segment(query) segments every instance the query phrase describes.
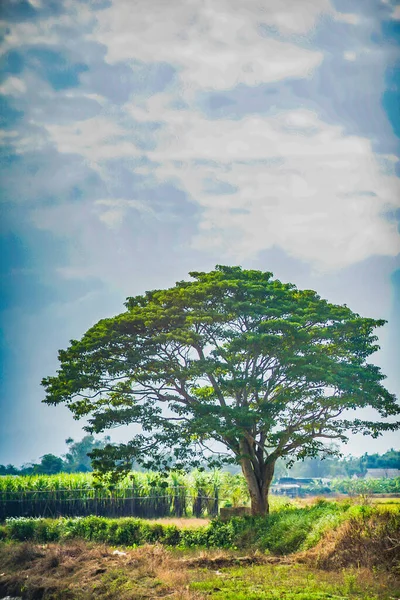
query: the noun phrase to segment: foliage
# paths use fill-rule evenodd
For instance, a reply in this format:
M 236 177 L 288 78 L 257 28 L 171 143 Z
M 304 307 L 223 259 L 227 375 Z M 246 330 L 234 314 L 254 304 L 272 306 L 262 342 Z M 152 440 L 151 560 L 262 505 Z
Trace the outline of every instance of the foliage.
M 157 542 L 164 545 L 186 548 L 253 548 L 279 555 L 295 552 L 315 546 L 327 531 L 337 528 L 342 523 L 351 519 L 365 522 L 373 516 L 385 514 L 381 509 L 344 503 L 321 501 L 312 506 L 300 508 L 293 505 L 286 505 L 272 511 L 269 517 L 236 517 L 226 522 L 216 519 L 205 527 L 181 529 L 173 525 L 165 525 L 133 518 L 111 519 L 94 516 L 70 519 L 8 519 L 5 525 L 1 527 L 3 538 L 11 540 L 45 542 L 78 538 L 115 545 L 137 545 Z M 386 521 L 393 532 L 400 527 L 400 513 L 397 509 Z
M 390 478 L 371 479 L 341 479 L 333 480 L 330 485 L 332 490 L 351 495 L 358 495 L 366 492 L 371 493 L 385 494 L 392 493 L 400 493 L 400 477 L 389 479 Z
M 382 454 L 371 454 L 365 453 L 362 457 L 347 456 L 343 458 L 338 456 L 332 456 L 325 459 L 308 457 L 301 461 L 296 462 L 290 469 L 287 468 L 283 459 L 278 459 L 275 466 L 274 477 L 275 481 L 284 476 L 319 478 L 342 478 L 351 477 L 355 474 L 360 475 L 364 474 L 367 468 L 400 468 L 400 451 L 392 449 Z M 103 440 L 96 440 L 94 444 L 87 445 L 86 438 L 94 440 L 93 436 L 84 436 L 83 440 L 76 442 L 69 437 L 66 441 L 71 450 L 64 457 L 63 471 L 70 472 L 92 472 L 90 460 L 87 454 L 96 448 L 104 447 L 109 440 L 106 436 Z M 19 468 L 11 464 L 6 465 L 0 465 L 0 476 L 9 475 L 28 475 L 39 472 L 32 465 Z M 237 465 L 226 465 L 224 470 L 236 475 L 241 468 Z M 141 470 L 138 465 L 134 465 L 133 470 Z M 70 453 L 72 457 L 68 458 Z
M 15 475 L 20 474 L 20 472 L 18 468 L 11 464 L 7 464 L 9 465 L 0 465 L 0 476 L 11 475 Z
M 182 472 L 171 471 L 167 477 L 151 472 L 134 472 L 110 486 L 98 482 L 92 473 L 59 474 L 55 475 L 7 476 L 0 477 L 0 520 L 10 516 L 32 516 L 47 515 L 82 516 L 94 513 L 105 516 L 121 516 L 132 515 L 150 518 L 167 516 L 216 515 L 218 506 L 232 506 L 249 505 L 249 493 L 243 475 L 218 471 L 208 472 L 194 471 L 188 475 Z M 322 494 L 331 491 L 357 496 L 363 496 L 366 501 L 371 494 L 385 494 L 400 493 L 400 478 L 394 479 L 337 479 L 330 482 L 328 486 L 317 481 L 301 488 L 298 494 L 302 496 Z M 273 495 L 270 500 L 273 506 L 285 501 Z M 136 498 L 135 503 L 130 502 L 132 498 Z
M 10 516 L 67 515 L 71 516 L 86 515 L 96 512 L 105 516 L 122 516 L 131 514 L 151 518 L 174 515 L 178 517 L 185 515 L 215 515 L 218 511 L 218 505 L 236 505 L 249 502 L 247 487 L 242 476 L 229 473 L 192 471 L 189 475 L 171 470 L 167 478 L 152 472 L 133 472 L 115 484 L 107 485 L 105 481 L 100 482 L 90 473 L 60 474 L 52 476 L 0 476 L 0 520 Z
M 66 442 L 68 450 L 65 456 L 64 467 L 64 471 L 72 473 L 77 472 L 89 472 L 93 470 L 91 462 L 90 453 L 97 449 L 103 448 L 110 442 L 110 438 L 106 436 L 101 440 L 97 440 L 91 435 L 86 435 L 79 441 L 75 442 L 72 438 L 68 438 Z
M 367 453 L 362 457 L 366 468 L 400 469 L 400 451 L 396 451 L 393 448 L 381 455 L 377 453 L 371 455 Z
M 347 307 L 330 304 L 311 290 L 300 291 L 293 285 L 274 280 L 271 273 L 219 266 L 211 273 L 193 272 L 191 282 L 178 282 L 172 289 L 151 291 L 142 296 L 128 298 L 125 312 L 113 318 L 101 320 L 78 341 L 73 339 L 68 349 L 59 352 L 60 368 L 57 375 L 42 380 L 46 391 L 45 402 L 51 405 L 66 403 L 76 418 L 88 418 L 88 432 L 103 432 L 117 425 L 136 423 L 142 428 L 129 443 L 108 446 L 92 453 L 95 467 L 105 474 L 112 470 L 117 474 L 130 470 L 133 458 L 145 467 L 168 468 L 170 452 L 177 462 L 194 462 L 200 451 L 211 464 L 233 461 L 240 464 L 249 488 L 253 512 L 262 514 L 268 511 L 268 493 L 277 459 L 284 456 L 289 463 L 307 456 L 335 453 L 325 442 L 334 440 L 347 441 L 347 431 L 378 437 L 384 431 L 397 429 L 399 424 L 384 420 L 400 413 L 395 397 L 384 388 L 381 370 L 367 361 L 378 347 L 374 329 L 383 325 L 385 321 L 362 318 Z M 348 418 L 349 410 L 373 407 L 380 418 L 376 421 Z M 209 452 L 209 443 L 215 440 L 228 452 Z
M 13 465 L 10 464 L 6 466 L 0 464 L 0 476 L 11 475 L 21 475 L 44 474 L 50 475 L 62 472 L 64 469 L 64 464 L 63 459 L 53 454 L 45 454 L 41 459 L 40 463 L 33 463 L 24 465 L 19 469 Z
M 39 465 L 34 465 L 33 473 L 51 475 L 59 473 L 63 471 L 64 463 L 62 459 L 52 454 L 46 454 L 41 457 L 41 461 Z
M 110 487 L 103 481 L 99 482 L 92 473 L 62 473 L 51 476 L 40 476 L 36 475 L 24 476 L 6 476 L 0 477 L 0 493 L 11 493 L 49 491 L 58 491 L 80 490 L 84 496 L 86 490 L 92 490 L 96 487 L 108 495 L 111 490 L 115 493 L 135 488 L 137 492 L 146 495 L 158 488 L 163 489 L 171 489 L 175 487 L 184 487 L 188 494 L 196 492 L 200 486 L 205 486 L 205 491 L 209 496 L 217 488 L 222 498 L 230 499 L 239 487 L 241 503 L 248 501 L 248 493 L 241 474 L 234 475 L 228 472 L 215 471 L 203 472 L 195 470 L 188 474 L 180 471 L 171 471 L 165 479 L 160 473 L 152 472 L 133 472 Z
M 338 457 L 328 457 L 322 461 L 319 457 L 314 458 L 312 457 L 307 457 L 302 461 L 300 461 L 293 465 L 293 466 L 288 473 L 291 477 L 310 478 L 326 478 L 342 476 L 346 476 L 345 462 Z
M 337 475 L 345 474 L 349 477 L 356 475 L 364 475 L 368 469 L 400 469 L 400 451 L 394 450 L 393 448 L 382 454 L 374 453 L 376 454 L 370 454 L 366 453 L 360 457 L 355 457 L 349 456 L 344 459 L 342 463 L 344 468 L 344 472 L 331 473 L 332 476 Z
M 147 472 L 133 472 L 110 487 L 104 482 L 99 482 L 93 473 L 62 473 L 54 475 L 0 476 L 0 493 L 1 497 L 20 499 L 22 494 L 37 494 L 41 492 L 54 492 L 65 493 L 67 498 L 70 491 L 76 491 L 81 493 L 82 498 L 88 498 L 93 490 L 109 498 L 111 494 L 125 496 L 127 492 L 134 490 L 137 495 L 146 496 L 153 492 L 178 489 L 183 489 L 186 495 L 195 495 L 201 484 L 207 495 L 211 497 L 217 491 L 222 504 L 228 504 L 232 506 L 245 505 L 249 503 L 249 496 L 245 481 L 241 474 L 234 474 L 224 471 L 199 472 L 195 470 L 188 474 L 180 471 L 171 471 L 165 479 L 159 473 Z M 352 495 L 361 493 L 368 481 L 369 490 L 373 493 L 400 493 L 400 478 L 362 479 L 334 479 L 329 483 L 330 490 Z M 317 492 L 322 490 L 317 481 L 316 484 L 303 487 L 306 492 Z M 273 502 L 280 499 L 273 497 Z

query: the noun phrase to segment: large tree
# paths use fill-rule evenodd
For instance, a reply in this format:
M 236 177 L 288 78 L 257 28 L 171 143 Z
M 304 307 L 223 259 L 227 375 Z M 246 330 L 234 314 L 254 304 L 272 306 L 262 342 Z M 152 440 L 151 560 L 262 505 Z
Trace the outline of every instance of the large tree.
M 359 432 L 376 437 L 385 431 L 398 429 L 399 424 L 382 420 L 400 413 L 395 397 L 382 386 L 384 374 L 367 359 L 378 348 L 374 329 L 385 321 L 359 317 L 347 307 L 330 304 L 311 290 L 300 291 L 293 285 L 274 280 L 271 273 L 218 265 L 213 272 L 190 272 L 192 280 L 179 282 L 172 289 L 152 291 L 127 299 L 125 312 L 113 318 L 101 320 L 78 341 L 72 340 L 68 349 L 59 352 L 60 368 L 57 375 L 43 380 L 48 404 L 67 403 L 76 418 L 87 417 L 87 431 L 98 433 L 119 425 L 136 423 L 140 427 L 129 443 L 108 446 L 95 452 L 95 467 L 105 472 L 128 469 L 135 458 L 141 465 L 161 468 L 167 464 L 166 455 L 174 456 L 177 463 L 194 460 L 203 449 L 210 462 L 233 460 L 240 464 L 248 485 L 254 514 L 268 513 L 268 494 L 277 458 L 284 457 L 288 462 L 332 451 L 332 441 L 346 441 L 348 432 Z M 363 408 L 375 408 L 376 421 L 363 419 Z

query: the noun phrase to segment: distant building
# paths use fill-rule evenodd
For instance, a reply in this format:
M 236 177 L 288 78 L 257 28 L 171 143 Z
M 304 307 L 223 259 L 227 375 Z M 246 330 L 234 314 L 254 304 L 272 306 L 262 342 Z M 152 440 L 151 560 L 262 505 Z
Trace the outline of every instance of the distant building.
M 379 468 L 371 468 L 366 470 L 365 478 L 379 479 L 382 478 L 393 478 L 400 477 L 400 469 L 388 468 L 389 469 Z
M 295 497 L 299 495 L 299 492 L 301 488 L 301 486 L 296 484 L 279 484 L 279 483 L 271 486 L 271 491 L 273 494 L 284 495 L 291 497 Z
M 303 478 L 285 477 L 281 477 L 278 481 L 279 486 L 280 485 L 297 485 L 300 487 L 306 485 L 310 485 L 321 479 L 317 478 Z
M 276 484 L 271 486 L 271 490 L 273 494 L 277 494 L 295 497 L 300 495 L 304 495 L 304 491 L 302 492 L 307 487 L 317 483 L 321 484 L 323 480 L 316 478 L 303 478 L 285 477 L 281 477 Z

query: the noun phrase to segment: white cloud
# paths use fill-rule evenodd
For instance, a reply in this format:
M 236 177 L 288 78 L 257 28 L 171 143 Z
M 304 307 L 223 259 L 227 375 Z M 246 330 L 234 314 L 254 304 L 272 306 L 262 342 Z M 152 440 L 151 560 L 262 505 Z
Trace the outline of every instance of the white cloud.
M 304 110 L 282 112 L 274 116 L 248 117 L 238 121 L 229 119 L 209 120 L 191 111 L 175 111 L 168 108 L 168 96 L 160 95 L 149 100 L 146 111 L 130 107 L 136 118 L 149 119 L 164 119 L 164 127 L 159 134 L 157 149 L 147 154 L 149 159 L 159 164 L 156 173 L 161 181 L 169 178 L 186 191 L 202 208 L 202 219 L 194 246 L 203 250 L 217 249 L 226 256 L 242 260 L 276 245 L 295 257 L 311 263 L 320 270 L 338 269 L 360 261 L 374 254 L 395 255 L 400 251 L 400 241 L 395 224 L 385 219 L 382 214 L 400 205 L 399 179 L 393 176 L 390 156 L 381 164 L 375 159 L 369 139 L 345 135 L 341 127 L 327 124 L 318 119 L 317 114 Z M 230 194 L 208 194 L 204 188 L 205 179 L 221 181 L 238 190 Z
M 337 269 L 360 261 L 373 254 L 394 255 L 400 251 L 399 235 L 394 224 L 384 218 L 383 214 L 399 206 L 399 180 L 390 172 L 388 156 L 380 165 L 367 138 L 346 135 L 341 127 L 323 123 L 316 113 L 302 109 L 278 112 L 272 116 L 249 116 L 238 120 L 224 119 L 212 120 L 193 110 L 171 108 L 180 95 L 191 101 L 192 92 L 229 89 L 240 83 L 248 85 L 279 81 L 289 77 L 309 77 L 323 59 L 322 53 L 295 44 L 297 39 L 312 32 L 323 14 L 337 21 L 355 25 L 361 21 L 357 15 L 336 12 L 328 0 L 294 0 L 263 2 L 256 0 L 178 0 L 168 3 L 163 0 L 154 0 L 150 11 L 147 0 L 119 0 L 97 13 L 94 33 L 86 36 L 106 46 L 108 62 L 166 62 L 176 67 L 180 85 L 170 92 L 153 95 L 139 106 L 134 96 L 122 109 L 118 117 L 104 106 L 104 114 L 72 125 L 34 123 L 42 126 L 46 143 L 50 139 L 61 153 L 78 154 L 107 181 L 107 159 L 146 156 L 149 164 L 136 170 L 156 176 L 160 182 L 173 181 L 200 209 L 199 230 L 193 245 L 206 251 L 210 248 L 241 261 L 273 246 L 278 246 L 294 257 L 311 263 L 321 270 Z M 104 197 L 87 209 L 88 222 L 95 216 L 112 230 L 118 228 L 132 209 L 145 213 L 145 207 L 137 200 Z M 158 122 L 161 128 L 151 134 L 155 149 L 146 151 L 139 149 L 126 128 L 125 114 L 140 122 Z M 55 26 L 51 19 L 41 24 L 24 24 L 13 29 L 7 43 L 21 42 L 23 33 L 37 43 L 54 34 Z M 218 194 L 207 189 L 206 180 L 225 183 L 232 194 Z M 18 141 L 20 153 L 34 145 L 35 135 Z M 281 38 L 268 37 L 262 25 L 280 30 Z M 346 61 L 356 60 L 356 53 L 340 49 Z M 81 234 L 81 225 L 74 220 L 70 224 L 76 234 Z M 71 10 L 68 25 L 80 17 Z M 85 11 L 81 21 L 86 23 L 91 19 Z M 47 226 L 54 226 L 54 213 Z
M 314 29 L 320 16 L 324 14 L 329 14 L 333 11 L 329 0 L 320 0 L 318 3 L 313 0 L 303 0 L 301 3 L 297 0 L 287 0 L 284 2 L 275 0 L 271 2 L 265 3 L 261 10 L 263 18 L 261 20 L 269 26 L 275 26 L 281 34 L 307 34 Z
M 26 86 L 23 80 L 16 77 L 8 77 L 3 83 L 0 87 L 0 93 L 5 95 L 18 96 L 26 92 Z
M 140 0 L 134 4 L 126 0 L 120 0 L 98 14 L 98 23 L 93 38 L 107 46 L 107 60 L 111 62 L 140 60 L 146 62 L 160 61 L 169 63 L 179 68 L 179 76 L 186 92 L 199 88 L 228 89 L 240 83 L 248 85 L 277 81 L 290 77 L 308 77 L 322 60 L 322 54 L 296 45 L 263 36 L 258 28 L 263 24 L 298 33 L 305 33 L 313 27 L 318 16 L 330 7 L 328 0 L 316 2 L 289 2 L 284 11 L 280 2 L 265 3 L 254 0 L 248 2 L 220 0 L 207 0 L 201 3 L 178 1 L 171 3 L 156 1 L 149 12 L 147 0 Z
M 153 173 L 160 182 L 171 181 L 180 188 L 201 208 L 198 233 L 192 246 L 205 251 L 212 250 L 239 261 L 255 256 L 261 251 L 277 245 L 292 256 L 312 264 L 319 270 L 334 270 L 359 262 L 374 254 L 395 255 L 400 251 L 400 240 L 395 224 L 383 216 L 400 205 L 399 179 L 394 176 L 393 155 L 377 160 L 368 139 L 345 134 L 341 127 L 325 123 L 313 112 L 307 110 L 283 111 L 272 116 L 249 116 L 240 120 L 223 119 L 211 120 L 192 110 L 175 110 L 170 107 L 171 95 L 162 93 L 151 97 L 141 109 L 133 103 L 125 105 L 125 111 L 139 121 L 158 121 L 162 126 L 157 132 L 155 150 L 143 152 L 153 165 Z M 46 126 L 61 152 L 78 152 L 91 162 L 101 162 L 108 158 L 137 155 L 138 151 L 132 142 L 123 141 L 124 129 L 104 116 L 82 122 L 76 127 Z M 129 210 L 145 211 L 146 207 L 137 200 L 105 198 L 96 202 L 98 218 L 113 230 L 121 225 Z M 209 193 L 205 185 L 206 179 L 229 185 L 230 194 Z
M 93 13 L 90 7 L 82 3 L 78 3 L 74 0 L 69 0 L 64 2 L 65 8 L 65 12 L 52 17 L 28 21 L 12 22 L 7 23 L 7 30 L 1 45 L 0 55 L 4 54 L 12 48 L 18 48 L 27 44 L 32 45 L 36 44 L 46 46 L 59 45 L 61 36 L 60 32 L 62 28 L 83 27 L 90 24 L 93 20 Z M 77 49 L 75 37 L 71 36 L 62 40 L 65 46 L 76 52 Z
M 18 136 L 18 132 L 14 130 L 9 131 L 5 130 L 0 130 L 0 144 L 5 143 L 9 144 L 10 139 L 16 138 Z
M 133 209 L 143 214 L 148 214 L 154 216 L 154 211 L 147 205 L 136 200 L 122 199 L 116 199 L 102 199 L 95 201 L 95 206 L 106 207 L 98 215 L 99 219 L 111 229 L 118 229 L 124 221 L 128 211 Z
M 73 125 L 62 125 L 46 124 L 44 126 L 50 137 L 56 145 L 59 152 L 64 153 L 76 153 L 82 155 L 92 164 L 98 163 L 108 159 L 113 159 L 123 157 L 131 157 L 138 156 L 142 154 L 133 142 L 129 141 L 125 129 L 113 120 L 104 116 L 100 116 L 78 122 Z
M 112 209 L 104 211 L 100 214 L 99 219 L 109 227 L 112 229 L 118 228 L 122 223 L 126 213 L 123 209 L 117 209 Z
M 334 15 L 334 19 L 337 21 L 343 22 L 352 25 L 357 25 L 359 24 L 361 20 L 358 14 L 335 12 Z
M 353 62 L 354 61 L 357 59 L 357 55 L 355 52 L 351 51 L 347 51 L 343 53 L 343 56 L 345 60 Z

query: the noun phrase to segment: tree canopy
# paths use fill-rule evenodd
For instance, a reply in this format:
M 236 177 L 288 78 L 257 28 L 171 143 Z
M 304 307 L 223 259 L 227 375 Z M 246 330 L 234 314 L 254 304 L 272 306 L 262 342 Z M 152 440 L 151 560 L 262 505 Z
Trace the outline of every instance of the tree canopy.
M 86 435 L 79 441 L 74 441 L 71 437 L 65 440 L 68 447 L 68 452 L 66 453 L 63 467 L 66 472 L 89 472 L 93 470 L 91 462 L 90 453 L 97 449 L 103 448 L 111 439 L 106 435 L 103 440 L 97 440 L 91 435 Z
M 218 265 L 213 272 L 191 272 L 192 281 L 180 281 L 171 289 L 150 291 L 127 299 L 123 314 L 97 322 L 80 340 L 72 340 L 68 349 L 59 351 L 60 368 L 57 375 L 43 379 L 47 404 L 67 403 L 75 418 L 87 418 L 86 430 L 97 434 L 119 425 L 137 424 L 138 430 L 128 443 L 108 446 L 93 452 L 95 468 L 103 472 L 129 470 L 133 458 L 144 467 L 168 467 L 167 454 L 173 455 L 178 465 L 193 461 L 203 452 L 211 466 L 227 460 L 239 463 L 248 484 L 254 514 L 268 512 L 268 492 L 277 458 L 284 457 L 289 462 L 309 456 L 332 452 L 332 441 L 346 441 L 349 432 L 378 436 L 385 431 L 397 429 L 400 424 L 389 418 L 400 413 L 396 399 L 382 384 L 384 374 L 367 360 L 378 348 L 375 330 L 386 321 L 360 317 L 346 306 L 332 305 L 312 290 L 299 290 L 292 284 L 273 279 L 272 273 Z M 359 409 L 375 408 L 376 420 L 363 419 Z

